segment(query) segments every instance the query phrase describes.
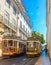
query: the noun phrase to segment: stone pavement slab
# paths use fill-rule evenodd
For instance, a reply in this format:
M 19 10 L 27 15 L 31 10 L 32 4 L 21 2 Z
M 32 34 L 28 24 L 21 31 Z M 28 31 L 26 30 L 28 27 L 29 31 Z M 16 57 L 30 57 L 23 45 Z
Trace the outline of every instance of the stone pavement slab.
M 35 65 L 51 65 L 50 61 L 48 56 L 43 53 L 38 60 Z

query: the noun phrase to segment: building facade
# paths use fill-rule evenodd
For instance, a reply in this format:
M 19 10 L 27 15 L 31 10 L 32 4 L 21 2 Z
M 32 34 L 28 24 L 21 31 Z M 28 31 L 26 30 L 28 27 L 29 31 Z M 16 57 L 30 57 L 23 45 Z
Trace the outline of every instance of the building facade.
M 46 6 L 47 6 L 46 9 L 46 21 L 47 31 L 46 36 L 47 46 L 50 59 L 51 57 L 51 0 L 47 0 L 46 3 L 47 3 Z
M 22 0 L 4 0 L 4 1 L 3 3 L 3 0 L 1 1 L 0 2 L 0 31 L 1 33 L 0 34 L 8 35 L 6 34 L 12 35 L 21 36 L 23 40 L 25 37 L 25 40 L 28 36 L 29 33 L 30 35 L 31 29 L 31 28 L 28 16 L 25 14 L 25 9 L 21 1 Z M 27 18 L 26 19 L 26 17 L 27 17 Z
M 17 3 L 19 4 L 18 7 L 19 11 L 18 16 L 18 29 L 17 30 L 18 34 L 17 32 L 18 36 L 19 36 L 24 40 L 26 40 L 29 35 L 30 37 L 31 32 L 31 28 L 30 21 L 29 17 L 24 13 L 26 13 L 25 8 L 24 9 L 22 2 L 21 4 L 21 0 L 18 0 Z
M 18 16 L 17 11 L 17 6 L 13 0 L 12 1 L 10 0 L 4 0 L 4 3 L 3 0 L 1 1 L 0 2 L 0 32 L 4 34 L 5 35 L 9 34 L 10 35 L 15 35 L 17 31 L 17 14 Z

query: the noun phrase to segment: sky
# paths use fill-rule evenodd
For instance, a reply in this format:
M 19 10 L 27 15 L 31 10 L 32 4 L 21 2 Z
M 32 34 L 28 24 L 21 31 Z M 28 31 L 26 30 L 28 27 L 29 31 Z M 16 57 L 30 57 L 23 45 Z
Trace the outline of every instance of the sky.
M 30 22 L 32 29 L 32 31 L 36 31 L 44 35 L 45 40 L 46 38 L 46 0 L 22 0 L 25 8 L 26 9 L 26 13 L 30 18 Z

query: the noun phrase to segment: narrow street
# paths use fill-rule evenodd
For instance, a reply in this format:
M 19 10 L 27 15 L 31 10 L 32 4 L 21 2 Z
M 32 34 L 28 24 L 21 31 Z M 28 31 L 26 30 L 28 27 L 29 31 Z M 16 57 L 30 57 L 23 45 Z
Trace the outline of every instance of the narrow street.
M 12 58 L 0 60 L 0 65 L 50 65 L 50 63 L 49 58 L 46 54 L 44 50 L 40 57 L 29 58 L 28 59 L 26 55 L 15 57 L 17 58 Z
M 28 59 L 26 55 L 22 55 L 24 56 L 19 56 L 15 58 L 12 58 L 0 60 L 0 65 L 34 65 L 38 59 L 40 57 L 29 58 Z

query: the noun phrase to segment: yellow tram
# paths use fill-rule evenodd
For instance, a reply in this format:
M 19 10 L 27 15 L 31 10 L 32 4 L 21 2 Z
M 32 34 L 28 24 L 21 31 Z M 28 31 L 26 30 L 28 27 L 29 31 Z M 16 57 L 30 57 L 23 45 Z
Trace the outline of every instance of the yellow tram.
M 41 44 L 36 38 L 30 37 L 27 39 L 26 49 L 26 53 L 28 56 L 33 55 L 34 56 L 35 55 L 39 55 L 41 51 Z
M 3 39 L 2 44 L 2 55 L 4 56 L 8 56 L 16 54 L 20 54 L 25 52 L 25 42 L 24 41 L 20 39 L 20 37 L 9 36 L 5 36 Z

